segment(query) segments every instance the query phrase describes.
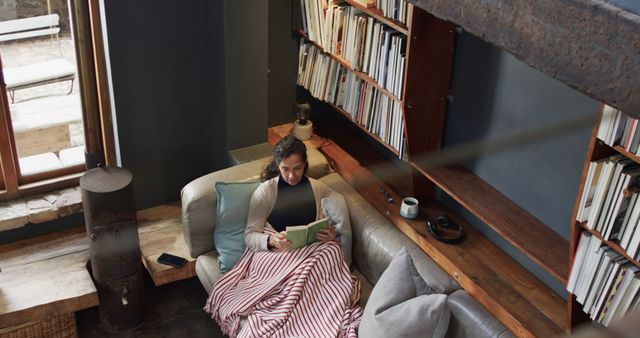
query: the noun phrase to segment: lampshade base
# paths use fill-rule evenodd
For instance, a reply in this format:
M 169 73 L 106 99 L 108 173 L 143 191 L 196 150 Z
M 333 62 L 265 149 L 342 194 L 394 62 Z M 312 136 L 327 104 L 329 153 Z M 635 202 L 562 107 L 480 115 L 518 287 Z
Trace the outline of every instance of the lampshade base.
M 293 136 L 302 141 L 310 139 L 313 133 L 313 123 L 309 120 L 306 121 L 308 122 L 304 125 L 300 124 L 298 120 L 294 121 Z

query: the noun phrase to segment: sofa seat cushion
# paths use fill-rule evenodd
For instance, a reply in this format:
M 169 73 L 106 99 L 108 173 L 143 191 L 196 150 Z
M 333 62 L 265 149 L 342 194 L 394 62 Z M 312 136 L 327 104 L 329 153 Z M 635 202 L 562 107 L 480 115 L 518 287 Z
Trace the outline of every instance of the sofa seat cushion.
M 358 303 L 360 307 L 364 309 L 373 289 L 373 286 L 367 279 L 360 271 L 354 269 L 353 271 L 352 269 L 352 274 L 356 276 L 359 280 L 360 282 L 360 298 Z
M 196 262 L 195 271 L 198 278 L 208 294 L 212 291 L 213 285 L 225 274 L 219 271 L 218 256 L 217 251 L 213 250 L 197 257 Z

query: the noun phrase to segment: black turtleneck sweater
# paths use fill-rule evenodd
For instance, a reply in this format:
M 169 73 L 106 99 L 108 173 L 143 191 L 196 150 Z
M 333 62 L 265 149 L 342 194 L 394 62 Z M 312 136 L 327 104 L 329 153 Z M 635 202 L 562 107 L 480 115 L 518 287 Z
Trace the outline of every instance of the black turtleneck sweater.
M 311 222 L 315 221 L 317 211 L 314 194 L 308 177 L 304 176 L 299 183 L 293 186 L 288 184 L 284 178 L 280 176 L 278 182 L 278 191 L 275 205 L 268 218 L 268 221 L 277 232 L 286 230 L 286 226 L 305 225 Z

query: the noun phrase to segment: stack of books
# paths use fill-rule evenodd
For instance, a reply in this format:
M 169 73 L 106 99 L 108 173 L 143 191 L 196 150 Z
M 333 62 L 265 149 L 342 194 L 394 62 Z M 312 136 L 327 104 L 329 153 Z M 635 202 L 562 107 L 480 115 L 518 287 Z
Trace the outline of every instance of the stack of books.
M 406 155 L 401 99 L 402 95 L 406 60 L 407 40 L 405 35 L 376 20 L 360 10 L 343 2 L 337 4 L 323 0 L 301 0 L 302 21 L 309 40 L 315 43 L 319 48 L 301 41 L 299 50 L 298 85 L 303 86 L 315 97 L 342 109 L 358 124 L 398 151 L 400 158 L 404 159 Z M 410 17 L 412 6 L 405 4 L 401 11 L 393 10 L 406 19 Z
M 604 108 L 601 122 L 596 136 L 606 144 L 612 147 L 618 145 L 630 152 L 636 155 L 639 155 L 640 136 L 639 120 L 631 117 L 616 109 L 607 105 Z
M 618 154 L 590 162 L 576 218 L 577 222 L 585 222 L 586 227 L 600 234 L 604 240 L 616 242 L 630 257 L 636 259 L 640 258 L 640 209 L 639 196 L 638 192 L 640 185 L 640 164 L 622 154 Z M 620 136 L 625 134 L 623 125 L 625 120 L 633 124 L 633 119 L 609 107 L 605 107 L 601 123 L 596 136 L 606 143 L 615 144 L 614 139 L 620 140 L 620 137 L 615 137 L 615 129 L 620 128 Z
M 384 88 L 397 97 L 401 97 L 406 59 L 406 36 L 399 32 L 377 21 L 360 10 L 345 3 L 331 4 L 324 0 L 303 0 L 302 12 L 303 26 L 308 38 L 320 46 L 324 52 L 331 54 L 349 64 L 352 69 L 362 72 L 368 75 Z
M 342 109 L 346 113 L 351 116 L 352 120 L 372 133 L 395 149 L 404 159 L 405 151 L 404 125 L 402 119 L 402 110 L 400 101 L 390 98 L 375 87 L 357 76 L 335 60 L 320 52 L 319 49 L 310 44 L 301 43 L 299 57 L 297 84 L 305 88 L 315 97 Z
M 567 290 L 575 295 L 577 302 L 583 305 L 583 311 L 589 315 L 591 319 L 606 326 L 612 322 L 618 320 L 628 313 L 640 307 L 640 268 L 630 262 L 595 236 L 586 231 L 581 233 L 575 257 L 567 285 Z
M 384 16 L 400 22 L 406 25 L 410 18 L 410 5 L 404 0 L 376 0 L 376 7 L 381 10 Z

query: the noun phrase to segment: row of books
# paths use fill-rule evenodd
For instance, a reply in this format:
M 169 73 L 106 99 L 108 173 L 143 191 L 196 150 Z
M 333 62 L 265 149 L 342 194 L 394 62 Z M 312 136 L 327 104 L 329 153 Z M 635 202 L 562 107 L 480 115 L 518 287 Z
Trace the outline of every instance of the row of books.
M 610 146 L 620 145 L 630 152 L 637 155 L 639 154 L 640 136 L 640 131 L 639 120 L 631 117 L 616 109 L 607 105 L 605 105 L 600 125 L 598 130 L 597 137 L 605 143 Z
M 603 243 L 595 236 L 585 231 L 581 234 L 576 253 L 567 285 L 567 290 L 575 295 L 577 302 L 583 305 L 583 311 L 589 315 L 591 319 L 606 326 L 613 322 L 619 320 L 627 313 L 640 308 L 640 269 L 611 248 Z
M 384 16 L 400 22 L 406 25 L 410 19 L 410 14 L 413 5 L 409 4 L 404 0 L 376 0 L 376 7 L 381 10 Z
M 323 53 L 312 44 L 306 44 L 301 41 L 299 53 L 299 62 L 297 84 L 305 88 L 315 97 L 339 107 L 352 117 L 353 121 L 359 124 L 399 152 L 401 158 L 405 158 L 405 150 L 404 125 L 402 119 L 402 110 L 401 103 L 385 94 L 369 83 L 363 80 L 354 73 L 329 56 Z
M 630 257 L 638 257 L 638 252 L 640 248 L 640 204 L 638 190 L 640 182 L 640 164 L 619 154 L 590 162 L 577 217 L 578 222 L 586 222 L 587 227 L 600 233 L 604 239 L 616 242 L 625 250 Z
M 324 51 L 345 60 L 353 69 L 363 72 L 376 80 L 378 84 L 392 93 L 397 97 L 401 97 L 406 59 L 406 51 L 407 39 L 405 35 L 378 21 L 364 13 L 360 9 L 350 6 L 345 3 L 327 5 L 323 16 L 317 14 L 325 1 L 321 0 L 314 1 L 308 0 L 307 4 L 311 2 L 310 6 L 302 6 L 303 25 L 310 40 L 322 47 Z

